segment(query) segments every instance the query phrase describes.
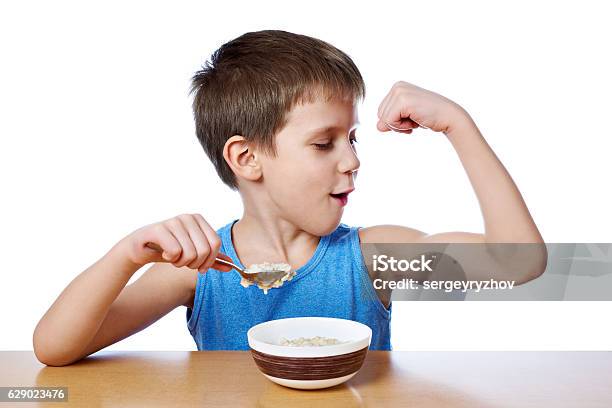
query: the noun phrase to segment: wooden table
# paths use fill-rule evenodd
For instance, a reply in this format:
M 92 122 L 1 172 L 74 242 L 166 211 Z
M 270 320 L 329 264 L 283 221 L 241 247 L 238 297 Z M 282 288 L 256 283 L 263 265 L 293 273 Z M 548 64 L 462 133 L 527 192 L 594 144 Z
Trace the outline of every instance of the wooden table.
M 68 386 L 68 402 L 42 403 L 0 403 L 0 407 L 5 406 L 24 407 L 28 406 L 141 407 L 251 406 L 272 407 L 350 407 L 354 406 L 425 407 L 612 407 L 612 352 L 396 352 L 370 351 L 360 372 L 347 383 L 324 390 L 302 391 L 285 388 L 271 382 L 261 375 L 248 352 L 236 351 L 192 352 L 119 352 L 101 351 L 75 364 L 64 367 L 47 367 L 37 361 L 33 353 L 28 351 L 0 352 L 0 386 Z

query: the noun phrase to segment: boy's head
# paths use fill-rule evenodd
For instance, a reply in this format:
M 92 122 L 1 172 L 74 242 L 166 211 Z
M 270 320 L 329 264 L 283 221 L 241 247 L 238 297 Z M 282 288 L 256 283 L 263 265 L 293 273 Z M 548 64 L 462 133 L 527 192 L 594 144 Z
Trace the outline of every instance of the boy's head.
M 329 195 L 347 191 L 353 187 L 353 178 L 359 165 L 354 149 L 355 128 L 358 123 L 357 105 L 365 96 L 365 85 L 360 73 L 350 57 L 330 44 L 307 36 L 275 30 L 247 33 L 221 46 L 193 77 L 192 90 L 195 94 L 193 105 L 197 136 L 223 182 L 233 189 L 239 189 L 244 199 L 273 207 L 274 214 L 288 219 L 317 235 L 324 235 L 336 227 L 342 213 L 342 201 Z M 313 132 L 325 127 L 334 127 L 323 132 Z

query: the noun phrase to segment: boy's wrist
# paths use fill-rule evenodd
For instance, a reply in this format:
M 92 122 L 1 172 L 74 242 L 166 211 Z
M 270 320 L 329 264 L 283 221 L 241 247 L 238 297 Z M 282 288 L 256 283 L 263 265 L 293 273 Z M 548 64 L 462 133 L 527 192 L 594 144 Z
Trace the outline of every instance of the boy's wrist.
M 477 129 L 476 125 L 469 113 L 461 108 L 459 108 L 452 123 L 453 124 L 445 134 L 450 141 L 459 135 L 464 135 L 468 133 L 472 132 Z
M 128 244 L 123 238 L 109 250 L 105 256 L 110 259 L 113 264 L 117 265 L 117 272 L 124 275 L 130 277 L 143 266 L 132 261 L 129 255 L 130 253 L 129 249 Z

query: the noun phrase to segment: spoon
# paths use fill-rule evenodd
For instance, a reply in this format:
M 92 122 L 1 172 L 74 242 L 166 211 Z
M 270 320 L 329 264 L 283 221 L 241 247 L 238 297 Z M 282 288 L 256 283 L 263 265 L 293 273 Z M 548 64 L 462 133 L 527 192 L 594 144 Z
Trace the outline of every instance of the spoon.
M 243 278 L 255 284 L 265 286 L 269 286 L 276 282 L 280 280 L 286 275 L 290 274 L 290 271 L 279 270 L 264 270 L 256 272 L 249 272 L 249 268 L 243 269 L 239 267 L 233 263 L 224 259 L 216 257 L 216 262 L 229 266 L 233 267 L 241 276 Z
M 264 270 L 256 272 L 249 272 L 249 268 L 243 269 L 231 262 L 219 257 L 215 257 L 215 262 L 229 266 L 235 269 L 240 275 L 244 279 L 251 283 L 261 286 L 267 287 L 281 280 L 286 275 L 291 275 L 290 270 L 286 271 L 282 270 L 281 271 L 275 270 Z M 146 246 L 161 253 L 164 250 L 156 244 L 148 241 L 145 246 Z

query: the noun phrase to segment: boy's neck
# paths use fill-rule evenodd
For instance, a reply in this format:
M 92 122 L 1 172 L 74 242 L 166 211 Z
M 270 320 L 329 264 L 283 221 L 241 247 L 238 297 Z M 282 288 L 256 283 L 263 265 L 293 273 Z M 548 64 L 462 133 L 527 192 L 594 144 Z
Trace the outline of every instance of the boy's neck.
M 290 264 L 295 270 L 307 263 L 314 253 L 320 241 L 319 237 L 302 230 L 294 224 L 275 215 L 263 214 L 255 214 L 245 210 L 242 218 L 234 224 L 231 232 L 233 244 L 241 263 L 245 266 L 255 263 L 270 262 L 281 262 Z

